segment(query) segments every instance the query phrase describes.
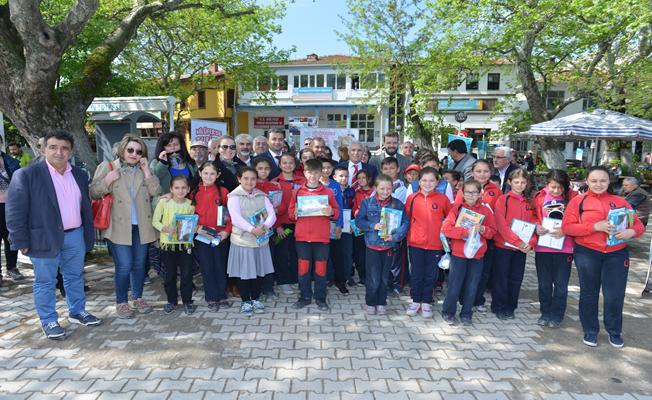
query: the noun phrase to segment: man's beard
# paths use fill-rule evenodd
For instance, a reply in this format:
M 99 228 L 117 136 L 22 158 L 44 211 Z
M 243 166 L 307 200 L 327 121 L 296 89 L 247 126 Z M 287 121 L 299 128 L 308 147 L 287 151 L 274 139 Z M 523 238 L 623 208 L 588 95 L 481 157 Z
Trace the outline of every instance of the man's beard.
M 396 155 L 398 148 L 391 149 L 391 152 L 389 148 L 385 148 L 385 151 L 387 155 L 392 156 Z
M 240 150 L 240 155 L 246 158 L 248 158 L 249 157 L 251 152 L 249 150 L 243 151 L 245 150 L 241 151 Z

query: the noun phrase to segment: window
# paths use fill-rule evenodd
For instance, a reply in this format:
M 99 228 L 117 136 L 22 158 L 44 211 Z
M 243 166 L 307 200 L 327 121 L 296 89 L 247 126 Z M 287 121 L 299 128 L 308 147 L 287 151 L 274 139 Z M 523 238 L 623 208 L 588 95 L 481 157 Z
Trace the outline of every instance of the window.
M 307 75 L 300 75 L 300 87 L 308 87 L 309 80 L 309 76 Z
M 371 89 L 375 87 L 377 82 L 377 77 L 376 73 L 365 74 L 361 79 L 360 84 L 360 88 L 363 89 Z
M 324 75 L 322 74 L 320 74 L 316 76 L 316 87 L 324 87 Z
M 378 85 L 379 87 L 383 85 L 385 81 L 385 75 L 382 73 L 378 73 L 377 79 Z
M 350 125 L 352 129 L 359 129 L 359 141 L 364 142 L 374 142 L 374 137 L 375 119 L 373 114 L 352 114 L 351 117 Z
M 358 90 L 356 89 L 360 89 L 360 79 L 359 75 L 355 74 L 351 76 L 351 89 Z
M 197 92 L 198 106 L 199 109 L 205 109 L 206 107 L 206 100 L 205 91 L 202 90 Z
M 565 91 L 552 90 L 547 92 L 546 97 L 546 109 L 550 111 L 550 110 L 554 110 L 558 105 L 562 103 L 565 97 Z
M 468 73 L 466 77 L 466 90 L 478 90 L 479 88 L 479 74 L 477 73 Z
M 336 79 L 336 75 L 334 74 L 327 74 L 326 77 L 326 86 L 331 88 L 335 89 Z
M 233 108 L 235 101 L 235 90 L 233 89 L 228 89 L 227 92 L 226 103 L 226 107 L 229 108 Z
M 338 74 L 337 77 L 336 89 L 345 89 L 346 87 L 346 76 L 344 75 Z
M 487 76 L 487 90 L 500 90 L 500 73 L 489 73 Z
M 270 82 L 272 82 L 272 78 L 260 77 L 258 79 L 258 90 L 261 91 L 269 91 L 271 88 Z
M 279 75 L 278 78 L 278 85 L 277 90 L 282 91 L 287 91 L 288 89 L 288 75 Z
M 299 80 L 300 79 L 298 75 L 294 75 L 296 76 L 293 76 L 293 84 L 294 88 L 298 88 L 300 87 Z
M 596 108 L 599 105 L 591 98 L 583 98 L 582 103 L 582 111 L 587 111 L 587 110 Z

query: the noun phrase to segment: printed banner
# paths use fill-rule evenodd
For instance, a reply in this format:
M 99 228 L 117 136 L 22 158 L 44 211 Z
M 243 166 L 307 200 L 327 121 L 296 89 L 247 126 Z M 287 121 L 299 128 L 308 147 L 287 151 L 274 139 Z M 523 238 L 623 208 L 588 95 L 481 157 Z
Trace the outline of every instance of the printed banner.
M 340 145 L 349 146 L 354 141 L 358 140 L 359 131 L 355 129 L 319 128 L 305 128 L 300 130 L 300 139 L 299 143 L 304 143 L 305 139 L 319 137 L 323 138 L 326 144 L 331 150 L 333 154 L 333 158 L 337 161 L 339 161 L 338 152 L 337 150 Z
M 225 122 L 220 122 L 195 119 L 191 119 L 191 142 L 198 141 L 204 142 L 208 146 L 209 141 L 214 138 L 225 136 L 227 133 L 227 126 Z

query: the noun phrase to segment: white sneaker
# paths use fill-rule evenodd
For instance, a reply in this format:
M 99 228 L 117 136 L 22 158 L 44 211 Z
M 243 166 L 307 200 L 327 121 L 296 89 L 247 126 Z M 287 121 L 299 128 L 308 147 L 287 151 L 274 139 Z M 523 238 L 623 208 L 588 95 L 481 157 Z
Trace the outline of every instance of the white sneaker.
M 281 292 L 286 295 L 291 295 L 295 293 L 290 284 L 282 284 L 284 285 L 279 285 Z
M 421 306 L 421 314 L 423 318 L 432 318 L 433 314 L 432 309 L 432 305 L 431 305 L 427 303 L 423 303 Z
M 413 303 L 415 302 L 409 304 L 406 314 L 409 316 L 416 316 L 421 308 L 422 305 L 419 303 Z

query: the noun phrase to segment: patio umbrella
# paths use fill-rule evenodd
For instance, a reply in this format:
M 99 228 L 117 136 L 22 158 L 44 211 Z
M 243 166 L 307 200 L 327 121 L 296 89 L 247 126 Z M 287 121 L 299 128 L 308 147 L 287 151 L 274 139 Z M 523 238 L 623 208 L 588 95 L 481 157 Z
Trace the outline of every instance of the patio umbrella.
M 528 134 L 535 136 L 561 137 L 606 140 L 652 140 L 652 121 L 646 120 L 610 110 L 598 109 L 591 112 L 576 113 L 568 116 L 532 125 Z

